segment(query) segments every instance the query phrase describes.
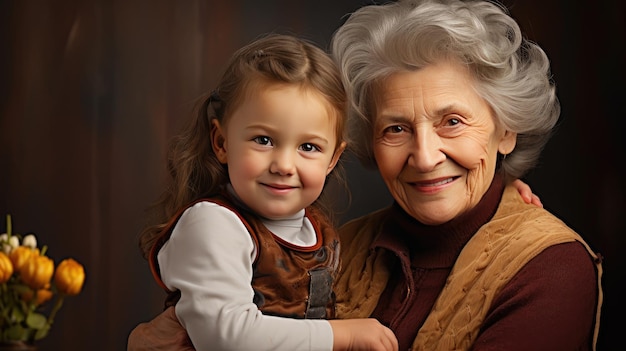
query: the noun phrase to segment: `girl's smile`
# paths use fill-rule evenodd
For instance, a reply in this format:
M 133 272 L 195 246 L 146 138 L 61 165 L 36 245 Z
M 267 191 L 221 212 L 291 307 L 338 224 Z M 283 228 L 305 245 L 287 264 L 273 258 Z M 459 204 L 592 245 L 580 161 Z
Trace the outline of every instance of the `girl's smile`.
M 297 85 L 260 82 L 249 87 L 246 98 L 221 125 L 216 120 L 214 127 L 214 149 L 220 161 L 228 165 L 229 178 L 235 193 L 254 211 L 264 217 L 274 219 L 288 217 L 310 205 L 318 198 L 324 186 L 326 177 L 334 167 L 344 147 L 336 148 L 338 141 L 336 134 L 335 122 L 337 117 L 324 97 L 315 90 Z

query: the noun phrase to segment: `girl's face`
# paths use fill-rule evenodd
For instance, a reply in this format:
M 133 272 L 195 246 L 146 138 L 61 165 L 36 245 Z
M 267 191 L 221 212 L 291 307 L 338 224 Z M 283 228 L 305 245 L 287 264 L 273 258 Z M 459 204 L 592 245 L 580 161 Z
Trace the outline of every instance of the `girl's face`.
M 414 71 L 395 74 L 385 80 L 378 90 L 373 141 L 375 158 L 381 175 L 394 198 L 408 214 L 425 224 L 434 225 L 445 223 L 475 206 L 489 188 L 495 173 L 497 153 L 509 154 L 515 146 L 516 134 L 497 126 L 490 106 L 474 91 L 472 78 L 464 65 L 453 62 L 445 62 Z
M 344 142 L 336 149 L 338 141 L 335 130 L 336 113 L 317 91 L 290 84 L 264 84 L 252 86 L 240 105 L 234 110 L 223 126 L 214 121 L 213 136 L 213 147 L 220 161 L 228 166 L 228 174 L 233 188 L 239 198 L 256 213 L 266 218 L 275 219 L 291 216 L 314 202 L 320 195 L 325 183 L 326 176 L 333 170 L 345 146 Z

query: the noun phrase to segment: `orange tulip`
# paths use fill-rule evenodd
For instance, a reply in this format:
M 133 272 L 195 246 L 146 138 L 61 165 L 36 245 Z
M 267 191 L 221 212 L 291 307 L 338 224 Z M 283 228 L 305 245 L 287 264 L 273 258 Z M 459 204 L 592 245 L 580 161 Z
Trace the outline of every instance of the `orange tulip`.
M 84 267 L 73 259 L 69 258 L 62 261 L 57 267 L 54 280 L 58 290 L 62 293 L 68 295 L 76 295 L 80 293 L 85 279 Z
M 9 256 L 14 267 L 14 270 L 19 272 L 24 264 L 29 260 L 31 256 L 39 255 L 38 249 L 33 249 L 29 247 L 25 246 L 19 246 L 12 250 Z
M 0 252 L 0 284 L 4 283 L 8 281 L 12 275 L 14 270 L 13 265 L 10 259 L 4 252 Z
M 27 285 L 33 289 L 37 290 L 42 288 L 49 284 L 54 270 L 54 262 L 49 257 L 38 255 L 32 255 L 27 262 L 26 261 L 19 271 L 21 280 Z
M 38 306 L 43 304 L 51 299 L 53 295 L 53 291 L 49 290 L 49 286 L 47 287 L 42 289 L 36 290 L 36 305 Z M 29 290 L 25 292 L 21 295 L 21 296 L 24 301 L 29 302 L 33 299 L 33 290 Z

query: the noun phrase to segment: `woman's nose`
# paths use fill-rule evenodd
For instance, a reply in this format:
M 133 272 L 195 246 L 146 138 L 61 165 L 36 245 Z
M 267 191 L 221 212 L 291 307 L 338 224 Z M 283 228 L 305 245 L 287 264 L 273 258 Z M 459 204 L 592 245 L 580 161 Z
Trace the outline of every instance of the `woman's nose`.
M 273 152 L 272 159 L 270 167 L 270 172 L 276 174 L 283 175 L 291 175 L 295 173 L 295 157 L 294 153 L 288 150 L 277 150 Z
M 437 165 L 445 160 L 446 156 L 442 149 L 443 144 L 439 135 L 429 127 L 425 127 L 421 128 L 417 128 L 414 137 L 414 141 L 411 145 L 410 155 L 408 161 L 409 165 L 421 172 L 428 172 L 434 169 Z

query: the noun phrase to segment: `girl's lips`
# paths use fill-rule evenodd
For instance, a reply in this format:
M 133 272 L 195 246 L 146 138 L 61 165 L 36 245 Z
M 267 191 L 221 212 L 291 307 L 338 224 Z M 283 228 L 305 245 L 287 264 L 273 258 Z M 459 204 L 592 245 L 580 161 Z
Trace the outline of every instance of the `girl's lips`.
M 276 195 L 286 195 L 298 187 L 284 184 L 277 184 L 261 183 L 262 186 L 266 188 L 269 193 Z
M 290 189 L 295 188 L 294 186 L 282 184 L 269 184 L 265 183 L 262 185 L 272 188 L 282 190 L 286 189 Z

